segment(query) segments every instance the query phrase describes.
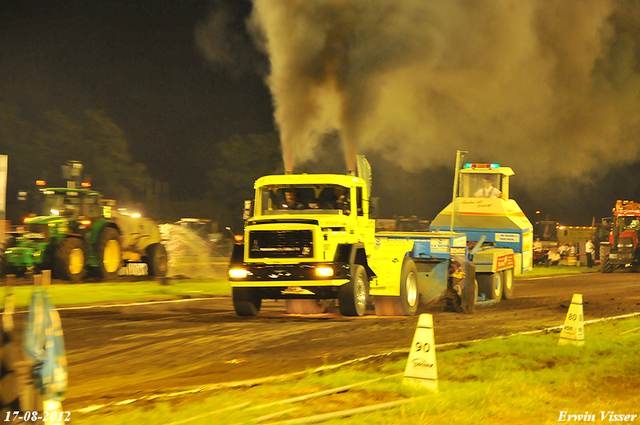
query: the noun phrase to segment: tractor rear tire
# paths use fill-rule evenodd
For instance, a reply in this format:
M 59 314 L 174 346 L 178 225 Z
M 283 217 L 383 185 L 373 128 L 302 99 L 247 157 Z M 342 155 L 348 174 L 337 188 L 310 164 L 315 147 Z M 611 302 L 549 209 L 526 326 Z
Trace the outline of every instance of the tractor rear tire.
M 114 281 L 118 279 L 118 273 L 121 263 L 121 247 L 119 239 L 119 233 L 114 227 L 107 227 L 102 229 L 96 245 L 96 253 L 99 265 L 96 271 L 99 278 L 104 281 Z
M 253 288 L 232 288 L 232 297 L 235 311 L 238 316 L 255 316 L 260 312 L 262 298 L 257 294 L 257 290 Z
M 417 269 L 415 263 L 412 259 L 405 257 L 403 264 L 400 282 L 400 305 L 405 316 L 412 316 L 416 314 L 418 307 L 419 299 L 417 275 Z
M 508 300 L 514 298 L 514 269 L 508 269 L 501 272 L 502 274 L 503 287 L 502 300 Z M 548 258 L 547 261 L 548 263 Z
M 610 253 L 610 246 L 600 246 L 600 254 L 601 272 L 604 273 L 612 273 L 613 271 L 613 265 L 611 264 L 609 255 Z
M 164 277 L 167 275 L 168 267 L 168 259 L 166 250 L 164 246 L 160 243 L 150 244 L 146 249 L 146 262 L 148 266 L 148 272 L 149 276 L 160 277 Z
M 368 290 L 368 278 L 363 265 L 355 264 L 352 270 L 350 282 L 343 285 L 338 289 L 339 308 L 342 315 L 347 316 L 360 316 L 364 315 L 367 306 Z
M 60 241 L 56 248 L 53 267 L 53 274 L 59 278 L 75 283 L 82 281 L 86 272 L 86 246 L 82 239 L 72 237 L 68 237 Z

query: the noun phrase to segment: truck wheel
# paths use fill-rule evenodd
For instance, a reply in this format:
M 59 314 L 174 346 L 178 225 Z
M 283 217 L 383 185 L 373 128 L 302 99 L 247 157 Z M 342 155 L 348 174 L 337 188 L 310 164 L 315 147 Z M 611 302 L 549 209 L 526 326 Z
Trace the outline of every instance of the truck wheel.
M 502 298 L 504 300 L 508 300 L 514 297 L 514 269 L 507 269 L 502 272 L 503 289 Z
M 415 263 L 412 259 L 405 257 L 403 264 L 400 282 L 400 305 L 403 311 L 404 315 L 411 316 L 416 314 L 419 300 L 417 278 L 417 269 Z
M 500 273 L 480 273 L 476 275 L 478 282 L 480 292 L 484 293 L 487 299 L 492 299 L 496 302 L 500 302 L 502 298 L 503 289 L 503 285 L 502 278 Z
M 85 274 L 85 268 L 86 248 L 83 240 L 71 237 L 60 241 L 55 252 L 53 273 L 60 278 L 66 280 L 76 283 L 81 281 Z
M 118 232 L 115 228 L 107 227 L 102 230 L 96 245 L 96 251 L 99 265 L 97 271 L 100 278 L 105 281 L 118 280 L 118 273 L 121 262 L 121 251 Z
M 339 309 L 342 315 L 347 316 L 361 316 L 365 313 L 368 295 L 368 278 L 365 270 L 362 265 L 357 264 L 353 266 L 350 282 L 341 286 L 338 290 Z
M 610 251 L 610 246 L 600 246 L 600 254 L 601 272 L 604 273 L 612 273 L 613 271 L 613 266 L 610 261 L 609 255 Z
M 160 243 L 154 243 L 156 244 L 149 245 L 146 249 L 146 262 L 148 266 L 148 272 L 149 276 L 161 277 L 165 277 L 167 274 L 168 266 L 168 262 L 167 253 L 165 247 Z
M 240 316 L 255 316 L 259 313 L 261 306 L 261 299 L 257 294 L 255 289 L 251 288 L 232 288 L 232 294 L 234 307 L 237 315 Z

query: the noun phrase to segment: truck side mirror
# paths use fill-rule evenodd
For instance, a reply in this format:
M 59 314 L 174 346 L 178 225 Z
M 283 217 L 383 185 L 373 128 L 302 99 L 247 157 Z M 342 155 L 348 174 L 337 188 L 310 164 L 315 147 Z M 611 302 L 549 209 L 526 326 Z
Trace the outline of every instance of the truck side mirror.
M 380 197 L 372 197 L 369 202 L 369 218 L 377 218 L 378 214 L 379 202 Z
M 246 200 L 244 201 L 243 220 L 247 220 L 248 219 L 252 216 L 253 202 L 252 200 Z

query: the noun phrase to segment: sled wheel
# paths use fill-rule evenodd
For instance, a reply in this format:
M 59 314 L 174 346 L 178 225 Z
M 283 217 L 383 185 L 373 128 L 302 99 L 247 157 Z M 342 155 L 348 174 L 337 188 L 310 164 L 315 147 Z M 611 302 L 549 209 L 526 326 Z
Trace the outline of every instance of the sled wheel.
M 417 277 L 417 269 L 415 263 L 412 259 L 405 257 L 402 270 L 400 282 L 400 305 L 403 311 L 404 315 L 411 316 L 415 315 L 417 311 L 419 299 Z
M 514 297 L 514 269 L 507 269 L 502 272 L 503 276 L 503 287 L 502 300 L 508 300 Z

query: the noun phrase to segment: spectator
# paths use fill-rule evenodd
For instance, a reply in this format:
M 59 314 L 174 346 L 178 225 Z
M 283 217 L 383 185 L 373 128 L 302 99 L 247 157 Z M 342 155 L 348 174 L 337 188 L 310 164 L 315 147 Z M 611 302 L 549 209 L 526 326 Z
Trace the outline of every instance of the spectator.
M 552 249 L 548 254 L 549 266 L 558 265 L 561 258 L 560 254 L 559 254 L 557 249 Z
M 587 267 L 589 268 L 593 267 L 594 262 L 595 246 L 592 241 L 591 239 L 586 242 L 585 247 L 586 256 L 587 260 Z
M 537 253 L 541 253 L 543 248 L 541 243 L 540 238 L 536 238 L 536 240 L 533 245 L 533 251 Z
M 558 252 L 561 257 L 561 259 L 566 259 L 566 258 L 569 254 L 569 248 L 566 243 L 562 243 L 558 249 Z

